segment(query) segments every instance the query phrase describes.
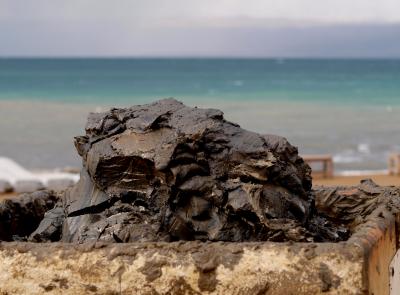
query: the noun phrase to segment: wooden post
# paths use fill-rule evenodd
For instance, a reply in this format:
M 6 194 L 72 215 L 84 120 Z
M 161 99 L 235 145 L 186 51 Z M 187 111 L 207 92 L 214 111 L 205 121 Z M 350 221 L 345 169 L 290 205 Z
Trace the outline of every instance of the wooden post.
M 326 170 L 327 178 L 332 178 L 334 173 L 334 170 L 333 161 L 332 157 L 329 157 L 326 162 L 327 168 Z
M 394 153 L 390 155 L 389 158 L 388 168 L 390 176 L 391 175 L 400 175 L 400 153 Z

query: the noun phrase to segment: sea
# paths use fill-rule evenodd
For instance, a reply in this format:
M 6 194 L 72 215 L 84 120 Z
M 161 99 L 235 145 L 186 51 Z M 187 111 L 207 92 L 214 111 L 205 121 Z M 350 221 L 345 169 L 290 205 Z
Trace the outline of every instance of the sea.
M 299 149 L 299 154 L 332 154 L 336 172 L 352 174 L 385 171 L 389 153 L 400 152 L 400 59 L 286 59 L 180 58 L 141 59 L 137 58 L 0 58 L 0 156 L 10 157 L 29 169 L 48 169 L 80 166 L 80 160 L 74 148 L 73 137 L 83 133 L 88 112 L 101 112 L 113 107 L 124 107 L 151 102 L 162 98 L 173 97 L 191 106 L 222 109 L 227 120 L 237 122 L 244 128 L 257 132 L 284 136 Z

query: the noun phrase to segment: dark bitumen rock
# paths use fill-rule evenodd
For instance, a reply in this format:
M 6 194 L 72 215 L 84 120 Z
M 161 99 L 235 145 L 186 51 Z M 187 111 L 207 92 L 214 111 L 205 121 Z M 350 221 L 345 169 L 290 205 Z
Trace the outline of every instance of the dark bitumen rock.
M 316 187 L 314 190 L 317 195 L 316 204 L 319 214 L 322 214 L 333 221 L 339 221 L 347 227 L 352 232 L 357 232 L 357 228 L 365 224 L 368 220 L 385 218 L 390 215 L 398 214 L 400 210 L 400 188 L 392 187 L 383 187 L 376 184 L 370 179 L 366 179 L 361 181 L 360 185 L 356 186 Z
M 273 135 L 262 135 L 242 129 L 238 125 L 225 120 L 220 110 L 191 108 L 171 98 L 150 104 L 123 109 L 111 109 L 108 113 L 90 113 L 86 127 L 86 135 L 76 137 L 75 146 L 83 161 L 80 181 L 73 187 L 66 190 L 63 199 L 52 211 L 47 213 L 42 223 L 31 238 L 38 241 L 53 240 L 53 232 L 60 233 L 64 242 L 80 242 L 99 241 L 116 242 L 193 240 L 228 241 L 336 241 L 347 238 L 347 230 L 316 214 L 309 167 L 298 154 L 297 149 L 284 138 Z
M 36 229 L 48 210 L 53 208 L 59 199 L 58 195 L 52 191 L 47 191 L 43 190 L 32 193 L 28 193 L 2 200 L 0 203 L 0 241 L 24 240 Z
M 53 242 L 58 241 L 61 239 L 62 230 L 62 226 L 65 219 L 65 212 L 63 206 L 56 206 L 45 213 L 42 220 L 39 225 L 39 226 L 29 237 L 29 241 L 36 242 L 45 242 L 49 241 Z

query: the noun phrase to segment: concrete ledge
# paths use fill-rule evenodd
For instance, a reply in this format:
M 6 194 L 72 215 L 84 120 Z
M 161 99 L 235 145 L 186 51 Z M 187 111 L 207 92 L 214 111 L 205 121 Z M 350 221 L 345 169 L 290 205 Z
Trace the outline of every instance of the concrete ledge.
M 57 243 L 51 244 L 16 243 L 0 243 L 0 293 L 7 294 L 177 294 L 363 294 L 389 294 L 389 264 L 395 253 L 399 238 L 396 230 L 396 219 L 390 218 L 380 219 L 365 225 L 347 242 L 335 243 L 227 243 L 177 242 L 173 243 L 95 244 L 78 245 Z
M 363 273 L 364 257 L 363 249 L 356 245 L 344 243 L 336 244 L 305 244 L 295 245 L 271 243 L 208 243 L 186 242 L 166 244 L 127 244 L 80 246 L 60 244 L 49 244 L 45 245 L 31 244 L 2 243 L 0 250 L 0 291 L 9 294 L 102 294 L 320 294 L 358 294 L 365 289 Z

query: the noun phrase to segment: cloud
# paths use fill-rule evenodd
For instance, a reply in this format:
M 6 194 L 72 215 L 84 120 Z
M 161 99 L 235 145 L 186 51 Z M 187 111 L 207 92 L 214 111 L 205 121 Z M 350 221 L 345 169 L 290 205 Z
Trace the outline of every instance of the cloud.
M 5 56 L 213 56 L 244 56 L 248 57 L 269 56 L 369 56 L 387 57 L 400 55 L 399 39 L 400 31 L 400 6 L 398 0 L 326 0 L 322 1 L 308 0 L 191 0 L 146 0 L 142 1 L 132 0 L 0 0 L 0 33 L 2 40 L 0 55 Z
M 216 56 L 249 57 L 400 57 L 400 25 L 339 25 L 300 27 L 295 26 L 277 27 L 209 27 L 197 27 L 172 29 L 168 28 L 154 28 L 132 31 L 127 28 L 115 29 L 112 24 L 106 22 L 100 23 L 71 23 L 67 26 L 60 27 L 52 27 L 45 23 L 33 25 L 29 21 L 19 27 L 20 35 L 14 35 L 10 26 L 7 34 L 2 34 L 5 41 L 0 48 L 0 55 L 7 56 L 132 56 L 161 57 L 166 56 L 209 57 Z M 97 33 L 93 33 L 93 25 Z
M 175 19 L 218 19 L 243 17 L 317 21 L 334 22 L 400 22 L 400 4 L 398 0 L 326 0 L 322 1 L 308 0 L 205 0 L 121 0 L 115 1 L 105 0 L 0 0 L 0 19 L 29 20 L 93 20 L 97 21 L 106 20 L 135 22 L 137 20 L 150 20 L 148 21 Z

